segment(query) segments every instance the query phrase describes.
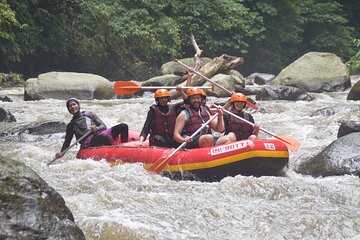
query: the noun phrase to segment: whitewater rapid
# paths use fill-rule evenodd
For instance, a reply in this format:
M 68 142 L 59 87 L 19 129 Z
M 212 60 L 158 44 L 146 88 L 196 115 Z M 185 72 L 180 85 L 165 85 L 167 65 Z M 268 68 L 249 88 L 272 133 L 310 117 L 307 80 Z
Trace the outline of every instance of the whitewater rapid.
M 265 109 L 266 113 L 257 112 L 253 115 L 256 122 L 266 129 L 278 135 L 289 136 L 301 142 L 301 149 L 290 154 L 289 169 L 285 177 L 229 177 L 215 183 L 206 183 L 190 181 L 176 181 L 146 172 L 140 164 L 125 164 L 112 167 L 104 161 L 79 160 L 75 158 L 77 149 L 73 148 L 61 159 L 49 167 L 45 165 L 61 147 L 64 139 L 64 133 L 41 136 L 26 135 L 19 141 L 0 141 L 1 154 L 23 162 L 30 167 L 64 197 L 66 204 L 73 213 L 76 224 L 82 229 L 87 239 L 197 239 L 205 240 L 234 239 L 360 239 L 360 182 L 358 176 L 341 176 L 318 178 L 297 174 L 294 170 L 299 163 L 315 155 L 337 138 L 338 129 L 342 121 L 353 121 L 360 122 L 360 115 L 347 110 L 328 116 L 310 116 L 316 111 L 325 107 L 344 106 L 358 106 L 359 102 L 346 100 L 348 91 L 337 93 L 322 93 L 312 94 L 317 98 L 312 102 L 266 101 L 259 101 L 260 106 Z M 84 100 L 80 102 L 82 110 L 92 111 L 98 114 L 109 127 L 122 122 L 127 123 L 132 130 L 141 130 L 149 107 L 153 101 L 152 94 L 148 93 L 140 98 L 101 100 Z M 14 102 L 0 102 L 0 107 L 9 110 L 15 117 L 18 124 L 36 121 L 59 120 L 67 123 L 71 118 L 63 100 L 50 99 L 38 101 L 23 101 L 22 89 L 0 89 L 0 94 L 7 94 Z M 269 137 L 262 132 L 261 137 Z M 209 101 L 218 100 L 210 97 Z

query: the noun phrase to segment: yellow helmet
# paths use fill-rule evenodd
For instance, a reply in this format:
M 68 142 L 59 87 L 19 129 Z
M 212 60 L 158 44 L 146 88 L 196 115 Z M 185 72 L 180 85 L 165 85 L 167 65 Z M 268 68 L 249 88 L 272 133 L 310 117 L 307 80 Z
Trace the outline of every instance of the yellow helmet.
M 203 90 L 201 89 L 199 89 L 195 87 L 193 88 L 189 88 L 186 93 L 187 96 L 189 97 L 195 95 L 199 95 L 203 96 Z
M 168 90 L 164 89 L 159 89 L 155 91 L 155 99 L 162 97 L 170 97 L 170 94 Z
M 232 95 L 230 101 L 232 103 L 238 101 L 247 102 L 247 98 L 244 94 L 240 93 L 235 93 L 233 94 Z

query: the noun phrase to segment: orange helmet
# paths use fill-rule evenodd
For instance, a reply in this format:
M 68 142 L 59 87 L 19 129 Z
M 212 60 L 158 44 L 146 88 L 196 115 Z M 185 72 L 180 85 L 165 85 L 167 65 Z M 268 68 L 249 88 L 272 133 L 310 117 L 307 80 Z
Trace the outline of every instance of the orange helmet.
M 168 91 L 165 89 L 159 89 L 155 91 L 155 99 L 162 97 L 170 97 L 170 95 L 169 91 Z
M 240 93 L 235 93 L 233 94 L 232 95 L 230 101 L 232 103 L 238 101 L 247 102 L 247 98 L 244 94 Z
M 202 97 L 206 98 L 207 96 L 206 92 L 202 89 L 200 89 L 202 93 L 201 92 L 202 96 Z
M 187 96 L 189 97 L 195 95 L 199 95 L 203 96 L 203 90 L 201 89 L 199 89 L 195 87 L 193 88 L 189 88 L 186 93 Z

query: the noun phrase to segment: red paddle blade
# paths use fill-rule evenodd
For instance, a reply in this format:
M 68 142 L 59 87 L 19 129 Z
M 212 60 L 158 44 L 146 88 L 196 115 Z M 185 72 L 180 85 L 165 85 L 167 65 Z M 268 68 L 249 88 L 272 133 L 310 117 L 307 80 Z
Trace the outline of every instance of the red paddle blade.
M 116 95 L 128 95 L 133 94 L 137 92 L 142 89 L 141 86 L 133 82 L 127 81 L 116 81 L 114 85 L 114 91 Z
M 148 168 L 148 171 L 154 172 L 158 174 L 164 169 L 169 159 L 169 157 L 165 156 L 163 156 L 154 163 Z
M 289 137 L 285 136 L 273 136 L 276 138 L 280 140 L 285 143 L 290 151 L 296 151 L 301 145 L 302 144 L 298 141 Z

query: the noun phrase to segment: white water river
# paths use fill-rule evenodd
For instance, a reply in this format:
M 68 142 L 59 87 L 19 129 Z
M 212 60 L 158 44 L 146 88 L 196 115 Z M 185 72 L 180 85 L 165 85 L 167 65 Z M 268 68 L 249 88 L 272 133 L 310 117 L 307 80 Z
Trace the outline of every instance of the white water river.
M 351 120 L 360 122 L 360 115 L 347 110 L 330 116 L 309 117 L 312 113 L 324 107 L 341 106 L 359 106 L 359 101 L 346 101 L 348 91 L 337 93 L 323 93 L 315 94 L 316 100 L 310 102 L 266 101 L 258 102 L 268 113 L 254 113 L 255 121 L 269 131 L 299 140 L 302 144 L 299 150 L 290 154 L 290 164 L 286 177 L 229 177 L 215 183 L 206 183 L 190 181 L 176 181 L 146 172 L 140 164 L 125 164 L 112 167 L 104 161 L 79 160 L 75 158 L 77 148 L 73 148 L 62 158 L 48 168 L 46 164 L 62 146 L 64 134 L 58 134 L 47 136 L 35 136 L 27 135 L 22 141 L 10 142 L 0 141 L 0 150 L 1 154 L 23 162 L 35 171 L 57 191 L 64 197 L 66 204 L 73 213 L 76 223 L 83 231 L 87 239 L 183 239 L 210 240 L 227 239 L 231 240 L 248 239 L 360 239 L 360 178 L 353 176 L 342 176 L 318 178 L 298 174 L 293 171 L 297 164 L 316 154 L 337 138 L 337 134 L 341 121 Z M 126 122 L 132 130 L 140 130 L 145 120 L 148 109 L 153 100 L 150 93 L 141 98 L 105 100 L 81 100 L 81 109 L 96 112 L 109 127 L 121 122 Z M 67 123 L 71 118 L 62 100 L 22 101 L 22 89 L 2 89 L 0 93 L 9 96 L 14 102 L 0 102 L 0 107 L 7 109 L 14 115 L 18 123 L 47 120 L 60 120 Z M 263 133 L 260 137 L 268 137 Z

